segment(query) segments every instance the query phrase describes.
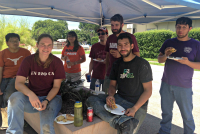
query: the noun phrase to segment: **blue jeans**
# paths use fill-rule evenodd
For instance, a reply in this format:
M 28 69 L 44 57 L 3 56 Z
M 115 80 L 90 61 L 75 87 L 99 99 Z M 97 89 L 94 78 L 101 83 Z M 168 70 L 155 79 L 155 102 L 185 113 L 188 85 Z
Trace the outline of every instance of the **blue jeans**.
M 118 122 L 119 125 L 128 120 L 132 118 L 134 118 L 124 115 L 116 115 L 112 114 L 105 110 L 104 106 L 106 103 L 106 99 L 107 95 L 101 94 L 97 96 L 92 96 L 87 99 L 87 104 L 88 102 L 90 106 L 93 107 L 94 111 L 94 113 L 98 116 L 103 120 L 109 123 L 111 127 L 115 128 L 115 126 Z M 145 106 L 145 108 L 139 108 L 134 117 L 135 118 L 139 121 L 139 124 L 136 129 L 135 129 L 133 133 L 136 134 L 138 131 L 140 127 L 146 116 L 146 114 L 147 110 Z M 127 110 L 127 109 L 132 107 L 135 105 L 132 103 L 127 101 L 117 94 L 115 94 L 115 98 L 116 104 L 118 104 Z
M 8 104 L 8 126 L 9 126 L 7 130 L 6 129 L 6 134 L 23 134 L 24 118 L 24 112 L 33 113 L 39 112 L 40 116 L 40 134 L 55 134 L 54 128 L 53 123 L 54 125 L 54 120 L 61 108 L 62 104 L 62 100 L 60 95 L 56 95 L 48 104 L 46 109 L 42 111 L 37 111 L 39 110 L 34 109 L 29 100 L 29 98 L 22 93 L 20 92 L 14 92 L 9 99 Z M 38 96 L 39 99 L 42 103 L 42 100 L 46 98 L 46 96 Z
M 3 78 L 1 82 L 0 88 L 3 93 L 3 95 L 0 95 L 0 104 L 1 108 L 3 108 L 7 107 L 7 102 L 12 93 L 17 91 L 15 88 L 15 79 L 17 78 Z
M 93 78 L 92 77 L 90 85 L 90 89 L 95 90 L 95 83 L 97 79 Z M 101 86 L 99 87 L 100 89 L 102 85 L 103 86 L 104 81 L 104 79 L 99 79 L 100 85 Z M 104 88 L 102 86 L 102 89 Z
M 176 101 L 181 113 L 183 119 L 184 133 L 185 134 L 193 134 L 195 129 L 194 118 L 193 120 L 192 109 L 193 109 L 192 96 L 193 95 L 192 88 L 184 88 L 170 85 L 164 82 L 162 82 L 160 90 L 161 100 L 162 117 L 162 121 L 160 123 L 161 127 L 159 131 L 159 134 L 170 134 L 172 117 L 172 113 L 174 101 Z

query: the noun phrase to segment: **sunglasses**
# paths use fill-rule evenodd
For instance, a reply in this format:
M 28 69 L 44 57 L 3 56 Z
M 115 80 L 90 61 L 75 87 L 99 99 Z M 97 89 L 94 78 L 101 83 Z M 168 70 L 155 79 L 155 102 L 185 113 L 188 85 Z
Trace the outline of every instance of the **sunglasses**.
M 98 33 L 98 36 L 107 34 L 105 33 Z

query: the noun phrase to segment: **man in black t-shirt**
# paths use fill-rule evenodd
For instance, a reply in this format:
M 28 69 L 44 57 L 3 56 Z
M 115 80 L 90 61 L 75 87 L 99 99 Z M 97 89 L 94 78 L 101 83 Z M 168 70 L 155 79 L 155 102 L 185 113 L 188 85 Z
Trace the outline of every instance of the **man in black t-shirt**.
M 132 51 L 134 45 L 131 38 L 129 34 L 123 33 L 118 36 L 117 41 L 117 48 L 122 58 L 114 62 L 110 75 L 110 84 L 108 92 L 108 96 L 106 95 L 91 96 L 88 99 L 89 104 L 94 108 L 94 113 L 102 119 L 110 124 L 113 128 L 117 129 L 119 133 L 126 134 L 133 134 L 137 133 L 146 115 L 147 109 L 148 100 L 152 93 L 152 71 L 150 66 L 148 62 L 142 58 L 139 57 L 133 54 Z M 126 110 L 124 115 L 114 115 L 105 110 L 104 105 L 107 104 L 110 108 L 112 105 L 111 101 L 113 101 L 117 104 L 121 106 Z M 118 85 L 118 91 L 116 94 L 116 85 Z

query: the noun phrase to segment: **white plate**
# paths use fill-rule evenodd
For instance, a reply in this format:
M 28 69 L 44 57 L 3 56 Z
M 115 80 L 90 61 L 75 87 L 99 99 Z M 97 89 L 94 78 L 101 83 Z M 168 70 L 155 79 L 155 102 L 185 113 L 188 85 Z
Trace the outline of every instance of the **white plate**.
M 107 107 L 107 104 L 105 104 L 104 107 L 107 111 L 113 114 L 120 115 L 124 115 L 125 113 L 125 109 L 121 106 L 117 104 L 116 103 L 117 107 L 117 108 L 113 110 L 111 108 Z
M 176 57 L 169 56 L 166 58 L 170 59 L 175 60 L 183 59 L 180 57 Z
M 99 62 L 104 62 L 104 60 L 100 60 L 94 59 L 92 60 Z
M 64 116 L 66 119 L 66 114 L 62 114 L 58 116 L 57 116 L 54 121 L 58 123 L 59 124 L 70 124 L 74 122 L 75 121 L 69 121 L 65 122 L 61 121 L 57 121 L 57 118 L 60 116 Z M 75 116 L 73 114 L 70 115 Z

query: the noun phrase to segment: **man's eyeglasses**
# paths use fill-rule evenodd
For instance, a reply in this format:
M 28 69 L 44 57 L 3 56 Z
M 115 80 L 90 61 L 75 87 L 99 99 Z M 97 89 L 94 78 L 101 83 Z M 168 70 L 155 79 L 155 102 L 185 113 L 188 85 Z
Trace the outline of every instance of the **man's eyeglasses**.
M 19 43 L 19 41 L 14 41 L 10 40 L 9 42 L 14 43 Z
M 107 34 L 105 33 L 98 33 L 98 36 Z

